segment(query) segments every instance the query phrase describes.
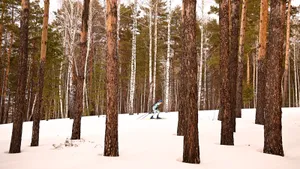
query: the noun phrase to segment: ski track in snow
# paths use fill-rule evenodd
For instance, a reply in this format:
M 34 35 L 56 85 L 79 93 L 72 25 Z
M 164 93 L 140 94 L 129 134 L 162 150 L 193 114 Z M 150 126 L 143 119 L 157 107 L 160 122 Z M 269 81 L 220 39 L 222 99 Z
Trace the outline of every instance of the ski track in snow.
M 281 157 L 262 153 L 264 139 L 263 138 L 263 126 L 254 124 L 255 113 L 254 109 L 243 109 L 242 119 L 237 119 L 237 131 L 235 135 L 235 146 L 219 146 L 220 138 L 221 123 L 217 119 L 218 111 L 199 111 L 199 128 L 200 154 L 201 164 L 197 165 L 193 164 L 182 163 L 183 141 L 183 136 L 176 136 L 177 128 L 177 112 L 167 113 L 161 113 L 160 116 L 167 119 L 155 120 L 150 120 L 148 116 L 142 120 L 137 119 L 144 114 L 130 116 L 126 114 L 119 115 L 119 157 L 103 157 L 105 122 L 105 116 L 101 116 L 83 117 L 81 131 L 82 139 L 65 143 L 67 138 L 71 137 L 73 119 L 62 119 L 45 121 L 41 121 L 40 130 L 40 147 L 30 147 L 32 122 L 25 122 L 23 126 L 23 135 L 21 153 L 15 154 L 8 154 L 12 128 L 12 124 L 0 125 L 0 169 L 80 169 L 84 168 L 91 169 L 162 169 L 170 168 L 175 169 L 190 169 L 194 168 L 209 169 L 219 169 L 223 168 L 234 169 L 299 169 L 300 163 L 300 108 L 283 108 L 283 144 L 285 153 L 285 157 Z

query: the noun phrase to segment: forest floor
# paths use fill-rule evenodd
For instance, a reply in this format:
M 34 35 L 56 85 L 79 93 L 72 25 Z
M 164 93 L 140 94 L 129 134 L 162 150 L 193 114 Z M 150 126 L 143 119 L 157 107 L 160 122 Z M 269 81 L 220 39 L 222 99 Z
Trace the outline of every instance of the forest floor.
M 82 139 L 75 141 L 67 141 L 70 137 L 72 129 L 72 119 L 63 119 L 44 121 L 41 122 L 40 134 L 40 147 L 30 147 L 32 122 L 24 122 L 23 129 L 22 152 L 18 154 L 8 154 L 12 128 L 12 124 L 0 125 L 0 169 L 102 169 L 190 169 L 194 168 L 209 169 L 284 169 L 299 169 L 300 163 L 300 108 L 283 108 L 283 144 L 285 153 L 285 157 L 281 157 L 262 153 L 264 139 L 263 126 L 254 124 L 254 109 L 243 109 L 242 119 L 237 119 L 237 131 L 235 135 L 235 146 L 220 146 L 220 136 L 221 124 L 217 119 L 218 111 L 199 111 L 199 128 L 200 154 L 201 164 L 196 165 L 192 164 L 182 163 L 183 141 L 183 136 L 176 136 L 177 126 L 177 113 L 161 113 L 160 116 L 166 118 L 158 120 L 150 120 L 149 116 L 142 120 L 137 118 L 143 114 L 129 116 L 128 114 L 119 115 L 119 157 L 103 157 L 105 122 L 105 116 L 82 117 Z

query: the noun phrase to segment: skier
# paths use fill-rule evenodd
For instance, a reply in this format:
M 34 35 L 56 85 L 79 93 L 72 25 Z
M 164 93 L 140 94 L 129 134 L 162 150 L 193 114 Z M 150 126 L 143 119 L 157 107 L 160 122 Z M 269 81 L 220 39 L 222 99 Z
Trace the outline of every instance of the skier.
M 154 119 L 154 117 L 157 113 L 156 119 L 161 119 L 159 116 L 160 110 L 159 112 L 158 107 L 162 102 L 162 100 L 160 100 L 152 106 L 152 112 L 150 113 L 154 113 L 151 117 L 150 119 Z

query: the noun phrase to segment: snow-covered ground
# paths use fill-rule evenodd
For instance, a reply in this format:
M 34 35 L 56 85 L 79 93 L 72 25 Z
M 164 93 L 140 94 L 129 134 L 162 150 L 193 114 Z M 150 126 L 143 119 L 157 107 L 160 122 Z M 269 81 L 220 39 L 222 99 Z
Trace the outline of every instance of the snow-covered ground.
M 107 157 L 103 156 L 105 123 L 105 116 L 82 117 L 82 141 L 73 141 L 73 146 L 65 146 L 66 139 L 70 138 L 72 126 L 72 120 L 68 119 L 50 120 L 41 122 L 40 147 L 30 147 L 31 131 L 32 123 L 28 122 L 24 123 L 23 131 L 22 152 L 18 154 L 8 154 L 9 147 L 12 128 L 12 124 L 0 125 L 0 169 L 101 169 L 182 169 L 190 169 L 194 168 L 209 169 L 300 169 L 300 108 L 291 108 L 289 109 L 283 109 L 283 138 L 285 157 L 281 157 L 262 153 L 263 145 L 263 126 L 254 125 L 254 109 L 243 109 L 243 118 L 237 120 L 237 132 L 235 135 L 235 146 L 223 146 L 219 145 L 220 139 L 220 122 L 216 120 L 218 111 L 199 111 L 199 124 L 200 154 L 201 164 L 192 164 L 182 163 L 183 137 L 176 136 L 177 126 L 177 113 L 161 113 L 160 117 L 167 118 L 162 120 L 136 119 L 143 114 L 130 116 L 128 114 L 119 116 L 119 157 Z

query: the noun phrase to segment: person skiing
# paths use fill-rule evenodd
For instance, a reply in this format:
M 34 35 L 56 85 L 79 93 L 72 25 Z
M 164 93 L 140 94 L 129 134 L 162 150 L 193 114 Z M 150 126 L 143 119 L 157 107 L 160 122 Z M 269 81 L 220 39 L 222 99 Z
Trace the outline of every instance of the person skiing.
M 150 113 L 154 113 L 153 114 L 150 119 L 154 119 L 154 118 L 157 113 L 156 119 L 161 119 L 159 116 L 160 110 L 159 112 L 158 107 L 162 102 L 162 100 L 160 100 L 152 106 L 152 112 Z

